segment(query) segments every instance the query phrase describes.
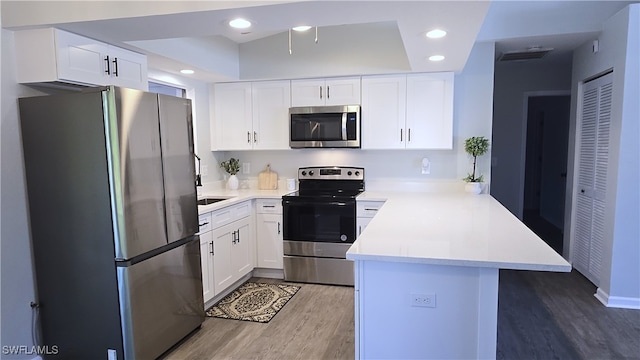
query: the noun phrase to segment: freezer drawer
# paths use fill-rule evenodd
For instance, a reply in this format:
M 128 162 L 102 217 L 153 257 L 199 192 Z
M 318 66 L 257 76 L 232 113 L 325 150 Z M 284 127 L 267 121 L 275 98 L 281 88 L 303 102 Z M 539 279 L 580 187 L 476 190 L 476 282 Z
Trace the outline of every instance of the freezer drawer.
M 118 267 L 118 282 L 121 318 L 123 333 L 125 359 L 151 359 L 156 358 L 204 322 L 204 309 L 202 286 L 199 238 L 195 236 L 192 241 L 143 261 L 126 267 Z

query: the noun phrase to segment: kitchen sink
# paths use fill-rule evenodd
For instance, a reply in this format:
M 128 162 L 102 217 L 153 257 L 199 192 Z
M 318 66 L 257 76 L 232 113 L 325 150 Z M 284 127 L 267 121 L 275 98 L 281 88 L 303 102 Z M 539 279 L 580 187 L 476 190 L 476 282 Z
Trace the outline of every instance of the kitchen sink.
M 197 205 L 202 206 L 208 205 L 222 201 L 229 199 L 230 198 L 218 198 L 209 197 L 205 198 L 199 199 L 197 201 Z

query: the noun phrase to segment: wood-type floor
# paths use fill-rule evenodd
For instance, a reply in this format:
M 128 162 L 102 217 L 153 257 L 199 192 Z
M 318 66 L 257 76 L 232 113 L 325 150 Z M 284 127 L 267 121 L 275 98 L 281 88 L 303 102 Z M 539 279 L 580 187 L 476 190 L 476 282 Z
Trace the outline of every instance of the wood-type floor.
M 593 296 L 596 287 L 577 272 L 558 273 L 500 270 L 497 359 L 640 359 L 640 310 L 606 308 Z M 213 318 L 207 318 L 200 329 L 164 357 L 172 360 L 231 359 L 354 359 L 353 291 L 351 287 L 299 284 L 303 287 L 268 324 Z M 251 280 L 277 283 L 283 281 L 266 279 Z
M 313 284 L 294 284 L 302 286 L 296 294 L 274 317 L 268 324 L 207 317 L 200 330 L 194 334 L 166 356 L 166 360 L 243 359 L 272 359 L 276 360 L 297 359 L 353 359 L 355 348 L 354 342 L 353 287 L 319 285 Z M 284 281 L 252 277 L 251 281 L 270 283 L 284 283 Z

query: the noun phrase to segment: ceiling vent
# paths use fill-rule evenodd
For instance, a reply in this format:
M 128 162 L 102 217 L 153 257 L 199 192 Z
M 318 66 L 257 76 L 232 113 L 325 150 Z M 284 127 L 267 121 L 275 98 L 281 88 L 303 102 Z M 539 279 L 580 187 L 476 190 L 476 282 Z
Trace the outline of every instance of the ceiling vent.
M 507 61 L 526 60 L 539 59 L 543 57 L 548 53 L 554 49 L 552 48 L 531 47 L 525 50 L 509 51 L 501 53 L 498 61 Z

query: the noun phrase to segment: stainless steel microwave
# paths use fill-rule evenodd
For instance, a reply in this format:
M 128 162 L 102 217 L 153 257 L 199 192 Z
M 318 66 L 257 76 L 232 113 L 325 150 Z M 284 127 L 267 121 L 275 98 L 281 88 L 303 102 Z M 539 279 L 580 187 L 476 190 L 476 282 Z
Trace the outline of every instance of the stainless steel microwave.
M 360 105 L 347 105 L 345 106 L 296 107 L 289 108 L 290 128 L 290 148 L 361 148 L 360 135 Z

